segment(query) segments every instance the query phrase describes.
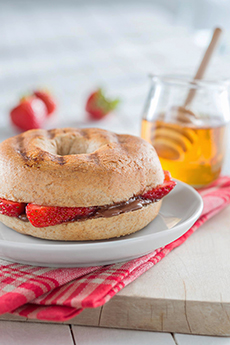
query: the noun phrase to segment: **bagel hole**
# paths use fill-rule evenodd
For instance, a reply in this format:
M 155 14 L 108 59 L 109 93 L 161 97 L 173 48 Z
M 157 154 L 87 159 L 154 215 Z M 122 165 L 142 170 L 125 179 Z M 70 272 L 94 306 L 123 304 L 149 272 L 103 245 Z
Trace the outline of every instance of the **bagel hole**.
M 87 140 L 81 136 L 77 136 L 73 135 L 72 136 L 66 135 L 60 135 L 53 139 L 47 140 L 46 138 L 42 137 L 36 139 L 36 143 L 39 148 L 54 155 L 63 156 L 72 155 L 85 154 L 89 154 L 94 152 L 100 148 L 104 144 L 97 141 L 92 140 Z
M 74 155 L 83 154 L 88 154 L 92 153 L 97 150 L 100 146 L 96 142 L 92 141 L 85 140 L 85 139 L 81 137 L 71 136 L 61 136 L 63 137 L 55 138 L 56 146 L 56 154 L 60 156 Z

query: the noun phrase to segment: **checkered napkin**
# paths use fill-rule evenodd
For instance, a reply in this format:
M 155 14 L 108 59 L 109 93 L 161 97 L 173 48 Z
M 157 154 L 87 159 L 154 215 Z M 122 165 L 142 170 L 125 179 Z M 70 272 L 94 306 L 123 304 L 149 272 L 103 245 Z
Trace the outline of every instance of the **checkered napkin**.
M 0 314 L 9 313 L 22 316 L 33 319 L 60 321 L 65 321 L 77 315 L 86 308 L 93 308 L 101 306 L 110 300 L 119 291 L 157 263 L 169 253 L 173 249 L 180 245 L 200 226 L 230 203 L 230 177 L 221 177 L 219 180 L 212 184 L 209 188 L 199 191 L 204 201 L 204 209 L 200 217 L 187 233 L 168 245 L 140 258 L 123 263 L 109 265 L 101 267 L 75 268 L 68 268 L 58 269 L 38 267 L 18 264 L 0 260 Z

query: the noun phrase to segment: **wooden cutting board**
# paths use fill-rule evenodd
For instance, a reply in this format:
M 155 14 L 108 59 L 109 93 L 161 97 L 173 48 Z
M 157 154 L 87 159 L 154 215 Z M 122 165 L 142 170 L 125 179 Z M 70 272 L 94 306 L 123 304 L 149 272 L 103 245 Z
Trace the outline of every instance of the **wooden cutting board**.
M 66 323 L 71 324 L 118 328 L 148 330 L 155 331 L 226 336 L 230 334 L 230 206 L 205 224 L 181 246 L 173 251 L 159 263 L 121 291 L 102 307 L 85 310 L 78 316 Z M 3 320 L 17 320 L 33 322 L 35 321 L 6 314 L 0 317 Z

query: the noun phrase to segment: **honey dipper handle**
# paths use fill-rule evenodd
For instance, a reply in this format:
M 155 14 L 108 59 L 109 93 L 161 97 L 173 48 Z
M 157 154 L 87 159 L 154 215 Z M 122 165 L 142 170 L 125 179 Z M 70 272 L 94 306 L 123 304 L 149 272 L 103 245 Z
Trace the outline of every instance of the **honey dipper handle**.
M 198 79 L 202 79 L 204 74 L 206 70 L 212 55 L 216 47 L 222 32 L 223 31 L 219 28 L 215 28 L 211 41 L 206 51 L 199 67 L 195 76 L 194 75 L 194 80 Z M 191 89 L 188 94 L 186 99 L 184 103 L 184 107 L 188 106 L 188 105 L 193 99 L 195 95 L 196 91 L 196 89 Z

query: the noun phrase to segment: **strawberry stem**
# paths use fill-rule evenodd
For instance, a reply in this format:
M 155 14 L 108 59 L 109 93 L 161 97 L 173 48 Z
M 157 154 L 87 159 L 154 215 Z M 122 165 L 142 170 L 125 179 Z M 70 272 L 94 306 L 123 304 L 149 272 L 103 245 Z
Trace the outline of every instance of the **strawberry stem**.
M 120 102 L 120 100 L 118 98 L 113 100 L 106 97 L 105 96 L 103 90 L 101 88 L 97 90 L 97 96 L 98 94 L 96 102 L 97 106 L 107 111 L 109 111 L 113 110 L 117 107 Z

